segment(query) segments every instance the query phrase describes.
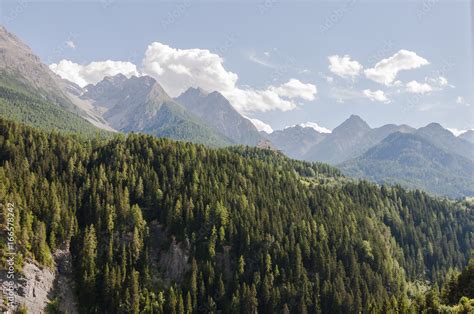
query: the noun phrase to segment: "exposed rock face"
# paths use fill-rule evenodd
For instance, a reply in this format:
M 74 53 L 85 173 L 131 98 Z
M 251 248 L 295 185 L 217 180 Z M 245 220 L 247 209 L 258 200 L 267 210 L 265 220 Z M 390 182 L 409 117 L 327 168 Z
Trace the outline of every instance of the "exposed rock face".
M 169 249 L 170 250 L 162 252 L 159 262 L 164 274 L 165 279 L 171 281 L 181 281 L 185 273 L 190 269 L 190 265 L 188 261 L 189 257 L 184 248 L 182 248 L 182 244 L 176 243 L 175 239 L 173 239 Z
M 121 74 L 106 78 L 94 85 L 87 85 L 78 99 L 87 103 L 90 110 L 99 118 L 103 118 L 104 122 L 115 129 L 125 132 L 141 132 L 151 134 L 156 136 L 201 143 L 213 146 L 223 146 L 232 144 L 231 139 L 227 137 L 216 129 L 210 126 L 173 99 L 167 93 L 156 80 L 149 76 L 144 76 L 127 78 Z M 83 104 L 81 108 L 87 107 Z
M 46 268 L 40 269 L 33 261 L 29 260 L 25 264 L 22 270 L 22 276 L 18 274 L 14 284 L 15 298 L 15 302 L 18 307 L 22 303 L 29 313 L 43 313 L 47 304 L 52 300 L 51 296 L 56 276 L 54 269 Z M 1 274 L 0 281 L 3 283 L 6 279 L 5 274 Z
M 78 313 L 72 286 L 72 272 L 71 257 L 68 250 L 57 250 L 54 255 L 56 267 L 50 268 L 47 267 L 41 268 L 32 260 L 26 260 L 21 274 L 17 274 L 14 286 L 16 307 L 24 305 L 29 313 L 44 313 L 48 304 L 57 298 L 59 308 L 62 312 L 72 314 Z M 0 286 L 6 281 L 6 275 L 3 271 L 0 275 Z
M 77 308 L 78 308 L 75 297 L 74 292 L 74 285 L 72 263 L 71 256 L 69 250 L 57 250 L 54 256 L 57 267 L 57 277 L 55 282 L 53 295 L 58 298 L 59 304 L 58 302 L 59 310 L 62 312 L 70 314 L 77 314 L 78 312 Z
M 244 117 L 238 112 L 234 108 L 230 103 L 223 95 L 216 91 L 211 93 L 208 93 L 198 88 L 190 88 L 175 99 L 176 101 L 185 107 L 189 111 L 226 136 L 234 141 L 235 143 L 249 145 L 256 145 L 262 138 L 255 126 L 248 119 Z
M 191 268 L 188 251 L 189 247 L 188 243 L 178 243 L 173 236 L 171 242 L 165 231 L 164 227 L 155 220 L 150 222 L 149 226 L 150 236 L 150 251 L 151 267 L 150 267 L 152 278 L 155 284 L 162 283 L 169 285 L 173 282 L 178 282 L 182 280 L 184 276 Z

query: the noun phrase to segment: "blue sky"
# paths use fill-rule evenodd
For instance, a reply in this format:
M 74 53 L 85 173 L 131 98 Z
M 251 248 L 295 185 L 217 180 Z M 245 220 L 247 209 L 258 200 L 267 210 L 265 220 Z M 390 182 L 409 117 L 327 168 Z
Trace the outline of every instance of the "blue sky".
M 449 128 L 474 129 L 472 6 L 469 1 L 424 0 L 418 1 L 299 1 L 266 0 L 225 2 L 221 1 L 148 1 L 136 2 L 115 0 L 63 2 L 18 1 L 2 0 L 1 5 L 0 23 L 27 43 L 46 64 L 58 64 L 62 60 L 72 61 L 68 67 L 59 68 L 72 77 L 83 75 L 84 80 L 91 83 L 113 67 L 130 69 L 131 63 L 139 73 L 152 75 L 173 94 L 190 85 L 220 89 L 245 116 L 261 120 L 275 129 L 310 121 L 332 129 L 352 114 L 358 114 L 373 127 L 388 123 L 407 124 L 417 127 L 436 121 Z M 178 67 L 192 72 L 195 76 L 184 81 L 175 71 Z M 109 63 L 107 70 L 99 62 L 88 67 L 92 61 L 124 61 L 118 65 Z M 174 58 L 173 64 L 164 64 L 163 58 Z M 337 56 L 331 70 L 329 56 Z M 384 59 L 388 66 L 375 68 Z M 201 55 L 198 60 L 191 59 L 196 53 Z M 155 42 L 161 45 L 148 46 Z

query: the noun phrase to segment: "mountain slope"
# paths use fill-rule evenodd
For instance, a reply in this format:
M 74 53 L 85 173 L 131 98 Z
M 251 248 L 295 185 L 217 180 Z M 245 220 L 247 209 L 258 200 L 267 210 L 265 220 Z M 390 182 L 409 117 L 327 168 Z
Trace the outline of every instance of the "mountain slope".
M 17 266 L 20 270 L 22 261 L 30 259 L 41 266 L 50 265 L 56 248 L 69 244 L 80 313 L 189 313 L 202 312 L 245 313 L 366 313 L 423 313 L 423 291 L 416 283 L 427 280 L 441 285 L 449 269 L 466 265 L 474 242 L 472 233 L 473 209 L 471 205 L 432 197 L 419 191 L 410 192 L 398 187 L 380 187 L 367 182 L 355 182 L 342 177 L 332 166 L 291 160 L 269 150 L 239 147 L 219 149 L 134 134 L 105 141 L 84 143 L 71 136 L 45 133 L 0 119 L 0 198 L 15 203 L 15 239 L 19 239 Z M 5 205 L 0 218 L 0 226 L 7 226 Z M 0 241 L 1 252 L 8 249 L 5 241 Z M 6 259 L 0 259 L 1 268 L 6 269 Z
M 469 142 L 474 144 L 474 130 L 469 130 L 459 136 L 457 137 L 463 139 Z
M 309 150 L 303 157 L 305 160 L 325 162 L 332 164 L 337 164 L 353 158 L 362 154 L 370 148 L 377 144 L 383 139 L 390 134 L 397 131 L 406 132 L 411 132 L 412 128 L 404 125 L 399 126 L 390 124 L 382 127 L 373 129 L 363 120 L 359 116 L 351 115 L 351 117 L 345 121 L 326 136 L 324 140 Z
M 226 98 L 218 92 L 207 93 L 198 88 L 190 88 L 175 99 L 176 101 L 184 106 L 187 110 L 200 118 L 208 124 L 235 142 L 240 144 L 251 145 L 256 145 L 262 138 L 258 131 L 252 123 L 237 112 Z
M 380 183 L 399 183 L 410 188 L 418 188 L 438 194 L 453 197 L 474 196 L 474 162 L 462 156 L 441 149 L 426 138 L 416 134 L 395 133 L 390 135 L 379 144 L 369 150 L 361 156 L 355 159 L 341 164 L 339 168 L 345 173 L 352 176 L 370 179 Z
M 63 90 L 61 79 L 49 70 L 32 51 L 32 50 L 15 36 L 7 31 L 4 27 L 0 26 L 0 115 L 45 129 L 55 129 L 65 131 L 80 132 L 84 134 L 93 135 L 101 131 L 82 117 L 88 115 L 75 105 Z
M 440 124 L 436 123 L 431 123 L 426 126 L 418 129 L 414 133 L 421 136 L 429 141 L 438 147 L 446 151 L 455 153 L 471 160 L 474 161 L 474 144 L 471 143 L 460 138 L 455 137 L 451 132 L 443 128 Z
M 233 143 L 230 139 L 207 125 L 197 117 L 188 112 L 185 108 L 172 99 L 154 79 L 148 76 L 132 77 L 128 79 L 120 74 L 113 77 L 107 77 L 95 85 L 89 85 L 85 87 L 85 91 L 81 98 L 90 101 L 96 112 L 102 112 L 102 116 L 113 128 L 125 132 L 143 132 L 161 137 L 167 137 L 178 140 L 190 141 L 215 146 L 225 146 Z
M 323 141 L 327 134 L 318 132 L 310 127 L 304 127 L 298 125 L 286 128 L 282 130 L 277 130 L 269 134 L 263 134 L 268 139 L 280 150 L 287 156 L 297 159 L 303 159 L 304 157 L 311 148 Z
M 32 51 L 30 48 L 14 35 L 8 32 L 4 27 L 0 26 L 0 84 L 4 86 L 21 90 L 43 100 L 63 107 L 70 110 L 76 109 L 72 103 L 62 91 L 58 84 L 59 78 L 48 69 Z

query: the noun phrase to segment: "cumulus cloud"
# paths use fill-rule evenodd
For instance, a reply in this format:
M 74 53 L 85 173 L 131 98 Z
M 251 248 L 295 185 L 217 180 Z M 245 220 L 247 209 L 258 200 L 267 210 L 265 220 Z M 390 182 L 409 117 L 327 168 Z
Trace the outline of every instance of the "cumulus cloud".
M 392 56 L 386 59 L 383 59 L 377 63 L 375 65 L 373 68 L 366 69 L 364 72 L 366 77 L 374 81 L 388 86 L 392 84 L 396 78 L 399 71 L 406 70 L 415 69 L 420 67 L 424 65 L 428 65 L 429 63 L 427 60 L 419 56 L 414 52 L 406 50 L 400 50 Z
M 235 87 L 234 89 L 227 91 L 222 91 L 222 93 L 232 104 L 237 110 L 243 113 L 259 111 L 264 112 L 274 110 L 288 111 L 296 108 L 298 106 L 294 99 L 302 97 L 296 96 L 294 97 L 286 97 L 280 94 L 281 92 L 280 88 L 284 89 L 284 84 L 277 87 L 271 86 L 264 90 L 256 90 L 249 88 L 241 88 Z M 301 95 L 306 95 L 306 91 Z
M 223 64 L 224 60 L 217 54 L 205 49 L 177 49 L 155 41 L 147 47 L 140 72 L 133 63 L 120 61 L 109 61 L 93 62 L 87 65 L 81 65 L 68 60 L 63 60 L 56 64 L 51 64 L 50 69 L 57 74 L 83 87 L 88 84 L 95 84 L 107 76 L 111 76 L 121 73 L 128 77 L 135 75 L 149 75 L 154 78 L 160 83 L 170 96 L 175 97 L 179 95 L 190 87 L 199 87 L 208 91 L 218 91 L 224 95 L 238 111 L 245 113 L 261 111 L 280 110 L 285 111 L 293 109 L 298 106 L 297 100 L 306 101 L 314 100 L 317 93 L 316 85 L 304 83 L 296 79 L 292 79 L 281 85 L 271 85 L 262 89 L 256 89 L 249 87 L 242 87 L 237 84 L 238 75 L 225 69 Z
M 259 131 L 263 131 L 269 134 L 273 132 L 273 130 L 271 126 L 258 119 L 245 117 L 249 120 L 250 120 L 257 129 Z
M 177 96 L 191 86 L 198 87 L 211 91 L 224 91 L 233 89 L 238 78 L 237 74 L 227 71 L 223 66 L 223 60 L 220 56 L 205 49 L 176 49 L 164 44 L 158 42 L 154 42 L 147 47 L 143 61 L 143 73 L 155 78 L 171 96 Z
M 270 86 L 269 90 L 274 92 L 280 96 L 284 97 L 293 98 L 300 98 L 304 100 L 310 101 L 315 99 L 315 95 L 317 94 L 317 89 L 315 85 L 311 84 L 306 84 L 296 79 L 291 79 L 287 82 L 277 87 Z
M 332 133 L 332 131 L 330 129 L 323 127 L 319 125 L 315 122 L 304 122 L 306 123 L 301 123 L 297 125 L 304 128 L 311 128 L 320 133 Z M 292 125 L 285 128 L 295 127 L 296 125 Z
M 58 63 L 51 64 L 49 67 L 52 71 L 61 77 L 75 83 L 80 86 L 83 87 L 89 84 L 95 84 L 102 80 L 105 76 L 113 76 L 120 73 L 128 77 L 140 75 L 136 67 L 133 63 L 120 61 L 113 61 L 109 60 L 105 61 L 92 62 L 87 65 L 81 65 L 68 60 L 62 60 Z
M 247 87 L 243 88 L 237 85 L 238 75 L 225 69 L 223 64 L 224 60 L 220 56 L 206 49 L 176 49 L 155 41 L 147 48 L 143 62 L 143 72 L 155 78 L 171 96 L 177 96 L 190 87 L 200 87 L 206 90 L 221 92 L 239 112 L 248 112 L 278 110 L 286 111 L 297 107 L 296 99 L 309 101 L 314 99 L 317 92 L 316 86 L 311 84 L 305 84 L 295 79 L 291 79 L 286 83 L 279 86 L 270 86 L 265 89 L 260 90 Z
M 363 67 L 360 63 L 354 60 L 351 60 L 351 58 L 348 54 L 341 57 L 337 55 L 333 55 L 328 57 L 329 61 L 329 70 L 333 73 L 341 77 L 345 78 L 354 77 L 358 76 Z
M 386 96 L 384 92 L 381 90 L 372 91 L 368 89 L 367 89 L 363 91 L 363 94 L 372 101 L 374 101 L 386 103 L 386 104 L 391 102 Z
M 406 84 L 406 90 L 411 93 L 415 93 L 422 94 L 429 92 L 430 92 L 434 89 L 429 84 L 425 83 L 420 83 L 414 80 Z

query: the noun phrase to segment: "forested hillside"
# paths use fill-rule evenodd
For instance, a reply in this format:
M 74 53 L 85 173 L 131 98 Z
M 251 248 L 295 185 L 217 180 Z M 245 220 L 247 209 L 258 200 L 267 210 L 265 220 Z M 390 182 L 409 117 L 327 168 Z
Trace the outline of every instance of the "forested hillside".
M 416 312 L 432 307 L 430 296 L 424 289 L 432 284 L 442 286 L 448 274 L 467 265 L 474 244 L 472 203 L 433 198 L 422 192 L 350 180 L 341 176 L 338 170 L 326 165 L 293 161 L 275 152 L 253 148 L 210 149 L 204 146 L 141 135 L 118 136 L 110 140 L 84 140 L 54 133 L 47 133 L 0 119 L 0 201 L 15 203 L 17 248 L 23 259 L 32 258 L 44 265 L 52 264 L 52 252 L 63 243 L 70 243 L 81 313 L 192 313 L 221 311 L 225 313 L 301 313 Z M 459 289 L 461 295 L 472 292 Z M 2 214 L 2 230 L 6 222 Z
M 77 114 L 72 112 L 45 99 L 40 99 L 31 95 L 20 89 L 13 87 L 8 87 L 0 84 L 0 116 L 37 127 L 46 130 L 58 130 L 71 133 L 81 134 L 86 136 L 93 137 L 99 134 L 104 135 L 109 133 L 96 127 Z

